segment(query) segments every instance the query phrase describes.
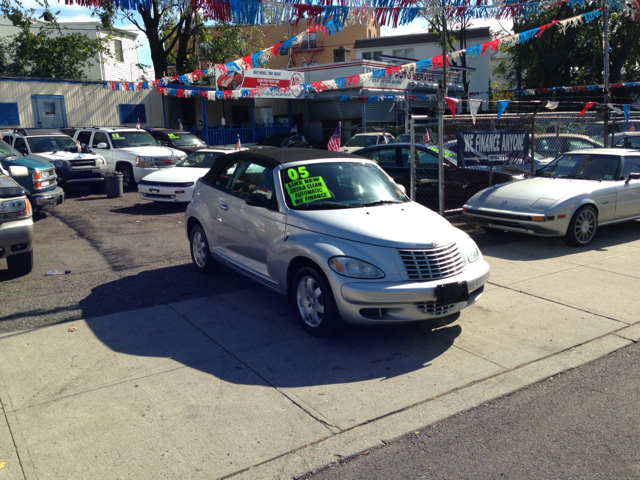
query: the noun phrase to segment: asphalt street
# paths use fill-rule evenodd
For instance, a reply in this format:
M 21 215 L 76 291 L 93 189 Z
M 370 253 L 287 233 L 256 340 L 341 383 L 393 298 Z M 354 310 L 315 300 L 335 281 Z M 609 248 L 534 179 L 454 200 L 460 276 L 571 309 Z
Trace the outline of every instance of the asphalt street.
M 312 480 L 470 479 L 640 479 L 640 441 L 638 437 L 640 422 L 640 347 L 637 343 L 577 368 L 551 377 L 533 386 L 488 403 L 406 436 L 381 448 L 373 449 L 306 478 Z

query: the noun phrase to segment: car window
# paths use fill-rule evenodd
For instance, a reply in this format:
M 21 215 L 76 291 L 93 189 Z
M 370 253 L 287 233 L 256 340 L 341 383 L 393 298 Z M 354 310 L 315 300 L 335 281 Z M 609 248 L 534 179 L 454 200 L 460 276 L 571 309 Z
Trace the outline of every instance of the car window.
M 627 140 L 627 147 L 630 148 L 636 149 L 640 149 L 640 137 L 628 137 Z
M 597 148 L 595 145 L 585 140 L 579 139 L 569 139 L 567 140 L 568 146 L 568 150 L 566 151 L 571 151 L 576 149 L 593 148 Z M 565 152 L 561 152 L 559 153 L 563 153 Z
M 229 192 L 243 197 L 255 192 L 263 194 L 269 199 L 275 201 L 273 174 L 273 170 L 247 160 L 240 160 L 232 162 L 223 169 L 214 183 Z
M 23 138 L 17 138 L 15 139 L 14 148 L 17 150 L 23 149 L 25 150 L 27 149 L 25 141 Z
M 173 132 L 167 134 L 169 140 L 176 146 L 204 146 L 205 144 L 200 138 L 195 135 L 191 133 L 183 132 L 177 133 Z M 168 141 L 161 134 L 155 133 L 157 134 L 153 134 L 154 138 L 159 141 Z
M 623 168 L 620 176 L 622 180 L 627 180 L 630 173 L 640 173 L 640 156 L 638 157 L 625 157 L 624 162 Z
M 269 146 L 274 146 L 278 147 L 282 146 L 287 138 L 287 136 L 283 135 L 271 135 L 266 137 L 258 142 L 258 145 Z
M 57 151 L 64 151 L 73 148 L 77 148 L 74 140 L 65 135 L 57 135 L 59 136 L 41 137 L 32 137 L 28 139 L 29 145 L 30 143 L 32 153 L 37 153 Z
M 224 154 L 220 152 L 196 152 L 186 157 L 181 163 L 176 166 L 181 167 L 188 167 L 207 168 L 211 168 L 216 160 L 219 156 Z
M 89 145 L 91 137 L 91 131 L 79 131 L 77 135 L 76 139 L 82 146 L 82 144 Z
M 375 162 L 379 165 L 383 167 L 397 167 L 396 156 L 396 148 L 386 148 L 384 149 L 380 149 L 364 152 L 356 152 L 357 155 L 367 158 Z
M 612 155 L 601 155 L 576 153 L 562 155 L 538 171 L 537 176 L 559 178 L 571 178 L 593 180 L 614 180 L 620 164 L 620 157 Z
M 158 145 L 158 142 L 147 132 L 143 130 L 137 131 L 130 131 L 110 132 L 110 135 L 114 148 L 120 148 Z
M 10 145 L 3 141 L 0 141 L 0 159 L 8 157 L 17 156 L 21 154 L 10 146 Z
M 379 135 L 363 135 L 361 136 L 353 136 L 345 143 L 345 147 L 364 147 L 376 145 Z
M 91 146 L 96 149 L 99 143 L 106 143 L 107 147 L 108 148 L 109 148 L 109 144 L 108 139 L 106 134 L 102 132 L 96 132 L 94 135 Z
M 11 145 L 12 143 L 13 137 L 8 135 L 4 136 L 3 135 L 3 139 L 7 144 Z
M 623 139 L 625 138 L 618 140 L 618 141 L 615 145 L 615 147 L 620 148 L 621 148 L 625 147 L 625 143 L 627 139 Z

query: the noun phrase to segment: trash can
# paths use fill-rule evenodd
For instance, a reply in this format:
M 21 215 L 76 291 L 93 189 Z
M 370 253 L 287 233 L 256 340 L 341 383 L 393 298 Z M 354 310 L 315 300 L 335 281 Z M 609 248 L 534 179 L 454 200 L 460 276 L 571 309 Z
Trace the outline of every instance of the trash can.
M 114 172 L 104 178 L 106 194 L 107 198 L 115 198 L 123 196 L 123 175 L 118 172 Z

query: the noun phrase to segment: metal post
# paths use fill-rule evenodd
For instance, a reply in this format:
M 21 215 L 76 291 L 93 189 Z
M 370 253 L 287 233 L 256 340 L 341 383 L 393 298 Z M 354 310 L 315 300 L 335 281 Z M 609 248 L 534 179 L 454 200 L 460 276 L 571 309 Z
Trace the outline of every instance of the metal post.
M 362 103 L 362 133 L 366 133 L 366 105 L 367 103 L 363 98 Z
M 204 97 L 201 97 L 202 118 L 203 122 L 204 132 L 204 139 L 203 139 L 207 145 L 209 145 L 208 132 L 207 110 L 206 101 Z
M 415 156 L 415 121 L 413 117 L 411 117 L 410 122 L 410 200 L 415 201 L 416 180 L 415 177 L 416 163 Z
M 439 130 L 438 141 L 438 175 L 439 197 L 439 214 L 444 217 L 444 157 L 443 153 L 444 149 L 443 145 L 444 143 L 444 98 L 447 94 L 447 67 L 446 44 L 446 27 L 445 4 L 444 0 L 442 1 L 442 53 L 442 85 L 438 92 L 438 101 L 439 105 L 438 112 L 438 126 Z
M 252 133 L 252 142 L 256 142 L 260 140 L 262 139 L 257 139 L 256 131 L 255 116 L 254 107 L 255 109 L 255 101 L 252 97 L 250 100 L 250 113 L 251 117 Z
M 606 0 L 602 0 L 603 22 L 604 26 L 603 30 L 604 42 L 603 46 L 604 50 L 604 93 L 603 97 L 604 103 L 604 132 L 603 132 L 604 148 L 608 147 L 608 130 L 609 110 L 608 103 L 610 102 L 609 79 L 609 39 L 608 8 Z

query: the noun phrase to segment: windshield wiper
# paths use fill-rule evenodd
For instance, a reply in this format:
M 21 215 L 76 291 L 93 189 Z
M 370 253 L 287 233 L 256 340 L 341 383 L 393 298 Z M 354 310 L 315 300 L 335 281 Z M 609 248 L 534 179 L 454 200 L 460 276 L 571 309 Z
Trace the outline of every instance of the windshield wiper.
M 339 203 L 308 203 L 295 207 L 296 209 L 301 210 L 327 209 L 339 209 L 352 208 L 356 208 L 355 206 L 347 204 Z
M 580 174 L 575 174 L 577 175 L 569 175 L 560 177 L 558 178 L 577 179 L 594 180 L 596 179 L 591 178 L 591 177 Z
M 395 200 L 377 200 L 375 201 L 369 202 L 362 205 L 360 206 L 364 207 L 380 205 L 389 204 L 404 203 L 406 203 L 401 201 Z

